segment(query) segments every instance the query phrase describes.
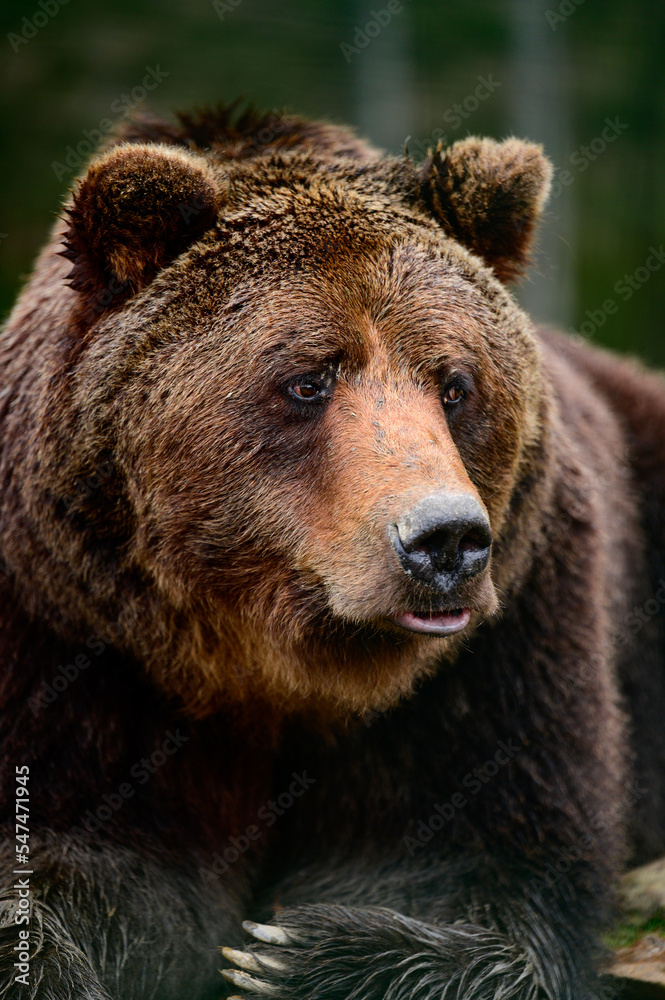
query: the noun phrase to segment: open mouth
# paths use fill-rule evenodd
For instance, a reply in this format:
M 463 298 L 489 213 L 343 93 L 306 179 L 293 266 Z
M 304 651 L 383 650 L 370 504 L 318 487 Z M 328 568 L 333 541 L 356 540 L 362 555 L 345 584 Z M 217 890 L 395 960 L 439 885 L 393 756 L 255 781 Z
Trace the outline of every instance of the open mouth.
M 429 634 L 437 636 L 447 636 L 460 631 L 470 622 L 470 609 L 466 608 L 435 612 L 406 612 L 391 618 L 392 622 L 409 631 Z

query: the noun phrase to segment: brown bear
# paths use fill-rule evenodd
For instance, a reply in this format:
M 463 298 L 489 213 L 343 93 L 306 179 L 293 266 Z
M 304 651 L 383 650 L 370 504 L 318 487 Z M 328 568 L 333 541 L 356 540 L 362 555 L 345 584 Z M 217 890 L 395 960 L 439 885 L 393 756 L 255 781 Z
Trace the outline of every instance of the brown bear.
M 551 172 L 539 146 L 469 138 L 416 162 L 383 156 L 339 126 L 221 109 L 166 121 L 135 121 L 97 157 L 79 183 L 0 337 L 0 623 L 3 861 L 0 919 L 0 996 L 39 1000 L 201 1000 L 234 994 L 289 1000 L 543 1000 L 592 1000 L 601 990 L 599 933 L 612 911 L 612 882 L 628 855 L 644 861 L 664 846 L 665 383 L 639 366 L 532 326 L 506 288 L 524 269 Z

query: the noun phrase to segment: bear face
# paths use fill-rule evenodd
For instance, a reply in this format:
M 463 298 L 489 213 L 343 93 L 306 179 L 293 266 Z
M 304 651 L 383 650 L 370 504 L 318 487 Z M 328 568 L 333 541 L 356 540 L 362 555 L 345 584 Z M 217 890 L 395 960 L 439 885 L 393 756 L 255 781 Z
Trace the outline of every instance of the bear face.
M 118 626 L 118 644 L 143 662 L 163 688 L 200 716 L 227 702 L 267 698 L 283 710 L 306 705 L 345 714 L 387 708 L 444 659 L 454 659 L 467 632 L 496 612 L 529 555 L 529 509 L 520 509 L 520 490 L 543 447 L 548 422 L 538 352 L 526 321 L 497 277 L 511 277 L 523 259 L 550 175 L 541 155 L 527 144 L 467 141 L 417 171 L 409 162 L 330 160 L 299 150 L 233 164 L 163 146 L 116 146 L 89 169 L 69 208 L 64 254 L 75 265 L 58 273 L 61 301 L 81 332 L 51 359 L 64 376 L 50 406 L 57 406 L 59 428 L 43 446 L 38 473 L 23 478 L 42 507 L 35 530 L 44 549 L 81 573 L 52 571 L 42 593 L 63 630 Z M 114 472 L 100 488 L 72 498 L 72 486 L 106 461 Z M 70 461 L 62 466 L 62 434 L 68 435 Z M 495 218 L 483 231 L 483 209 Z M 486 234 L 506 220 L 493 242 Z

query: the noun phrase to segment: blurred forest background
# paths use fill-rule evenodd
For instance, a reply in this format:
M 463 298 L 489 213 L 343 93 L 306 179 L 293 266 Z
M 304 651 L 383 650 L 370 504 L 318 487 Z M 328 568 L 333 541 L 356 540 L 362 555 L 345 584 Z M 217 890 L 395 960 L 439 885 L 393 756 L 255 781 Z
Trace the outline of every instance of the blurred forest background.
M 349 122 L 385 149 L 400 154 L 405 144 L 417 159 L 439 137 L 447 144 L 474 132 L 499 137 L 515 134 L 541 141 L 558 169 L 534 269 L 517 293 L 534 317 L 665 366 L 665 340 L 661 328 L 665 283 L 665 72 L 665 4 L 652 0 L 340 0 L 98 0 L 94 4 L 76 0 L 7 0 L 2 4 L 0 126 L 0 313 L 5 316 L 76 174 L 83 168 L 92 139 L 104 133 L 133 106 L 163 112 L 243 96 L 265 110 L 282 109 Z

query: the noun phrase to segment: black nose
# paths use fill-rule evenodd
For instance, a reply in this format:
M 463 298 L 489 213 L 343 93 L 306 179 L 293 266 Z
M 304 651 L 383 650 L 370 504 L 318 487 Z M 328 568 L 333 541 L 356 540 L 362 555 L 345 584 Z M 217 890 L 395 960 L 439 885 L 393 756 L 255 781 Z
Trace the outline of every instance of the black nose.
M 488 520 L 479 502 L 467 494 L 440 493 L 426 497 L 389 528 L 390 537 L 405 572 L 419 581 L 435 586 L 439 589 L 448 589 L 485 569 L 489 561 L 492 538 Z

